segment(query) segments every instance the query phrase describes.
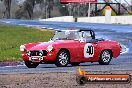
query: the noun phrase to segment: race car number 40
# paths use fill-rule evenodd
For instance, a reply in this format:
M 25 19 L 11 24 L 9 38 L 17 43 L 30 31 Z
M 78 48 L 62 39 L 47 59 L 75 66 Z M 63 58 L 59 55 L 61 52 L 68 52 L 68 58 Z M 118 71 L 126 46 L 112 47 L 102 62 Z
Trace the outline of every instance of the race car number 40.
M 87 58 L 93 57 L 94 53 L 94 48 L 92 44 L 91 43 L 87 43 L 86 45 L 85 43 L 84 50 L 84 57 Z

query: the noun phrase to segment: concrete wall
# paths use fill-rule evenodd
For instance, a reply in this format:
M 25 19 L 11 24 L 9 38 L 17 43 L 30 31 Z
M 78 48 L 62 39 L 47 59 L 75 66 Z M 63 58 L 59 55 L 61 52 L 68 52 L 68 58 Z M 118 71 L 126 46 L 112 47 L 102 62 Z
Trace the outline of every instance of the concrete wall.
M 132 24 L 132 16 L 112 16 L 110 21 L 108 22 L 106 22 L 106 20 L 105 16 L 99 16 L 97 17 L 88 17 L 90 18 L 86 17 L 81 17 L 77 19 L 77 22 L 82 22 L 97 23 L 107 23 L 110 24 L 108 23 L 112 24 L 110 23 L 121 24 Z M 72 17 L 74 16 L 64 16 L 62 17 L 57 17 L 46 19 L 40 19 L 40 21 L 51 21 L 66 22 L 75 22 L 75 18 Z
M 45 19 L 40 19 L 40 21 L 52 21 L 65 22 L 74 22 L 74 20 L 73 16 L 65 16 L 61 17 L 57 17 Z
M 123 24 L 132 24 L 132 16 L 112 16 L 110 22 L 106 22 L 106 20 L 105 16 L 100 16 L 96 17 L 91 17 L 87 18 L 89 17 L 84 17 L 78 18 L 78 22 L 84 22 L 97 23 L 110 23 Z

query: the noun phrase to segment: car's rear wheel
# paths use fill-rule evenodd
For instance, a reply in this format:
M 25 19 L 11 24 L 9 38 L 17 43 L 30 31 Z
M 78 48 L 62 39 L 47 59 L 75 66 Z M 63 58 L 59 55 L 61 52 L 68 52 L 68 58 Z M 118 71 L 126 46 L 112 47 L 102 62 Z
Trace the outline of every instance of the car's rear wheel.
M 29 68 L 35 68 L 40 64 L 38 63 L 27 61 L 25 61 L 25 65 Z
M 74 62 L 70 64 L 73 66 L 79 66 L 80 63 L 78 62 Z
M 58 54 L 56 58 L 55 65 L 58 67 L 64 67 L 68 65 L 70 58 L 70 57 L 69 53 L 65 50 L 61 50 Z
M 100 56 L 99 63 L 101 65 L 108 65 L 110 62 L 112 58 L 112 54 L 109 50 L 106 50 L 102 51 Z

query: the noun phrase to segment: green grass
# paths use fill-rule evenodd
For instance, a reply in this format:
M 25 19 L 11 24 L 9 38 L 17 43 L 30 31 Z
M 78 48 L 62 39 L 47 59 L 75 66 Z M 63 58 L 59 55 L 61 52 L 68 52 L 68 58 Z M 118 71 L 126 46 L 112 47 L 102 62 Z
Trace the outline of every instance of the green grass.
M 49 31 L 41 31 L 37 29 L 33 28 L 13 26 L 0 26 L 0 62 L 3 61 L 17 61 L 21 60 L 20 50 L 19 49 L 20 45 L 27 43 L 40 42 L 48 41 L 53 35 L 53 32 Z

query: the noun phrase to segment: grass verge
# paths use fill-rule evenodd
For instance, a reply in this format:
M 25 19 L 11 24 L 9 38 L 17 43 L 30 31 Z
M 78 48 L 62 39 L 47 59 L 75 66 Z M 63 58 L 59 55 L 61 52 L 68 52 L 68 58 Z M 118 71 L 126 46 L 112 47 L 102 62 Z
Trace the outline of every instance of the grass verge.
M 43 31 L 33 28 L 13 26 L 0 26 L 0 62 L 5 61 L 17 61 L 21 60 L 20 49 L 19 51 L 19 46 L 26 43 L 40 42 L 44 42 L 47 41 L 53 36 L 53 32 L 51 31 Z

